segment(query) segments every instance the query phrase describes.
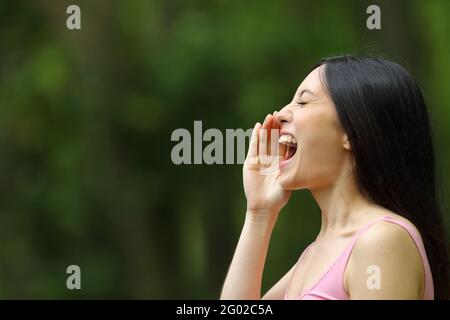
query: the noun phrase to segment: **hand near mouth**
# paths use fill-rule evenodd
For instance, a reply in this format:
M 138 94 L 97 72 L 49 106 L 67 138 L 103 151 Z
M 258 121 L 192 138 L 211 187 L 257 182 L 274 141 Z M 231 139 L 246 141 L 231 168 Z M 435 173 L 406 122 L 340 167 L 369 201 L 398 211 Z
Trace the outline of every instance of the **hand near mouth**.
M 278 180 L 280 176 L 279 163 L 284 157 L 279 151 L 279 145 L 278 140 L 280 127 L 275 118 L 276 113 L 267 115 L 262 125 L 258 122 L 255 126 L 252 135 L 247 156 L 243 168 L 243 175 L 244 189 L 247 200 L 247 211 L 255 213 L 267 213 L 269 217 L 277 214 L 282 207 L 287 203 L 292 191 L 285 190 L 279 185 Z

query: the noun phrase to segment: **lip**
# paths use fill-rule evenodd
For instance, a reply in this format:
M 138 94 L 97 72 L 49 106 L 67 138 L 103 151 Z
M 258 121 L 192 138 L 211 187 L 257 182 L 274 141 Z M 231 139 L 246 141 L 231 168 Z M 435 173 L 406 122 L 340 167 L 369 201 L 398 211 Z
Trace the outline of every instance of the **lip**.
M 289 135 L 295 138 L 294 134 L 291 133 L 291 132 L 284 130 L 280 130 L 279 134 L 281 138 L 282 135 Z
M 295 154 L 293 157 L 287 160 L 284 160 L 279 163 L 279 168 L 280 170 L 284 168 L 289 165 L 289 163 L 295 158 Z

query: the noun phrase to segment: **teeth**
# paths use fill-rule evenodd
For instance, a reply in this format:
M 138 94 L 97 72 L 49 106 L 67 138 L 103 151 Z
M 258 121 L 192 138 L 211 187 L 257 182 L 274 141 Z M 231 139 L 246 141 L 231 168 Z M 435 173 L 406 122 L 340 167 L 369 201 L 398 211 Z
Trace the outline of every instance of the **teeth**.
M 279 143 L 289 145 L 297 145 L 297 142 L 295 138 L 289 135 L 282 135 L 279 139 Z

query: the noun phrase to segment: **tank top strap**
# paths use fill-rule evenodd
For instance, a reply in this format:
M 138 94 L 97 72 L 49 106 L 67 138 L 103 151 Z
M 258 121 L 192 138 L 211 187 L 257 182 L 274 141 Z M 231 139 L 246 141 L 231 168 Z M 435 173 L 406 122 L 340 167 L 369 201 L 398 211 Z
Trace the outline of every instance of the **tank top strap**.
M 370 227 L 378 222 L 387 220 L 390 217 L 386 215 L 368 223 L 359 229 L 352 237 L 349 244 L 346 248 L 342 256 L 343 260 L 347 260 L 352 251 L 354 246 L 356 242 L 360 237 L 362 235 L 367 231 Z

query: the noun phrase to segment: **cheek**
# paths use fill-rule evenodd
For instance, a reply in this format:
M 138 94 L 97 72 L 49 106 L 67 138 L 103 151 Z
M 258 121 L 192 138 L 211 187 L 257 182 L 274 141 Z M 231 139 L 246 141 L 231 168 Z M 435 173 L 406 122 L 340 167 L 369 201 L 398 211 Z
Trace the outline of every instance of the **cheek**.
M 301 131 L 301 148 L 303 165 L 310 170 L 323 172 L 327 174 L 332 173 L 329 171 L 335 171 L 336 167 L 340 166 L 343 150 L 341 144 L 341 137 L 332 118 L 325 116 L 310 117 L 302 119 L 303 123 Z
M 326 132 L 321 131 L 319 132 L 312 132 L 305 134 L 303 144 L 301 159 L 301 164 L 303 169 L 315 176 L 323 174 L 328 176 L 331 172 L 335 172 L 335 168 L 340 162 L 339 160 L 340 156 L 335 144 Z
M 298 118 L 296 124 L 301 136 L 303 142 L 310 147 L 315 147 L 311 151 L 315 150 L 318 152 L 326 152 L 327 150 L 331 151 L 334 149 L 339 148 L 341 138 L 337 128 L 335 118 L 329 112 L 321 111 L 314 111 L 310 113 Z

